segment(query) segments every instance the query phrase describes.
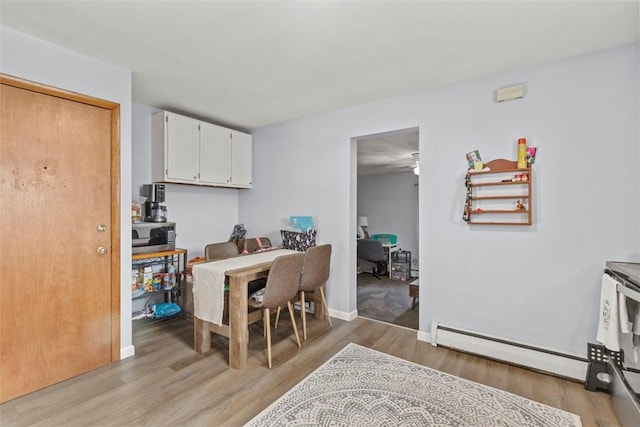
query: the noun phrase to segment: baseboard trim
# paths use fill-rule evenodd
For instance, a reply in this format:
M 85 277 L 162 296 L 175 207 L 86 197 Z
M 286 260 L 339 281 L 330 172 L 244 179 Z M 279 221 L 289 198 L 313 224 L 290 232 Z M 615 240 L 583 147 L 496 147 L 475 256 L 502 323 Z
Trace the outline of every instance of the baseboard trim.
M 423 331 L 418 331 L 417 334 L 417 339 L 420 341 L 427 342 L 431 342 L 431 334 Z
M 124 347 L 120 349 L 120 358 L 121 360 L 135 355 L 135 348 L 133 345 L 129 345 L 131 346 Z
M 357 313 L 357 309 L 351 312 L 346 312 L 330 309 L 329 310 L 329 315 L 332 317 L 347 321 L 351 321 L 358 317 Z
M 561 352 L 557 350 L 535 346 L 525 343 L 509 340 L 473 331 L 456 328 L 433 322 L 429 339 L 432 345 L 441 346 L 479 355 L 532 369 L 583 382 L 585 381 L 588 362 L 586 356 Z

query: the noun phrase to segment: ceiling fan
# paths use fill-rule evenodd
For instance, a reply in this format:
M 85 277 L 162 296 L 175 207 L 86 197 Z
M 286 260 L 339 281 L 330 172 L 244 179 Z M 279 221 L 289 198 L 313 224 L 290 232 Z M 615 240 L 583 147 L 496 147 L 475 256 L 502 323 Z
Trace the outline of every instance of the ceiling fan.
M 419 153 L 412 153 L 411 156 L 411 160 L 406 160 L 405 162 L 406 164 L 397 169 L 401 172 L 408 171 L 406 172 L 412 171 L 415 175 L 419 175 Z
M 410 172 L 414 171 L 418 157 L 418 131 L 414 129 L 396 131 L 364 137 L 358 139 L 358 175 L 370 175 L 403 172 Z

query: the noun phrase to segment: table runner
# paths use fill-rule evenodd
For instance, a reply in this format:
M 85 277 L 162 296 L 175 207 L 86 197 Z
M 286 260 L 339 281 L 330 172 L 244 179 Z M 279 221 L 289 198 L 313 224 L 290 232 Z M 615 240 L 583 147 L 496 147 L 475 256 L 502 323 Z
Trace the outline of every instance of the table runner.
M 277 249 L 230 258 L 197 264 L 193 265 L 193 281 L 194 315 L 200 319 L 222 326 L 222 317 L 224 305 L 224 293 L 225 275 L 226 271 L 249 267 L 255 265 L 272 261 L 279 256 L 297 253 L 296 251 L 285 249 Z

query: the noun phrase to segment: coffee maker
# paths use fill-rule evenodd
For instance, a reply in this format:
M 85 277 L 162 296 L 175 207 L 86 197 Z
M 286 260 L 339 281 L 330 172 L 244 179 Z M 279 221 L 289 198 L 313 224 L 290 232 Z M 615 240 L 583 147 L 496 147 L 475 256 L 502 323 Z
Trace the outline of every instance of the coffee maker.
M 145 205 L 145 213 L 144 222 L 167 222 L 167 211 L 166 206 L 159 205 L 165 201 L 165 185 L 161 184 L 144 184 L 142 187 L 141 195 L 147 198 Z

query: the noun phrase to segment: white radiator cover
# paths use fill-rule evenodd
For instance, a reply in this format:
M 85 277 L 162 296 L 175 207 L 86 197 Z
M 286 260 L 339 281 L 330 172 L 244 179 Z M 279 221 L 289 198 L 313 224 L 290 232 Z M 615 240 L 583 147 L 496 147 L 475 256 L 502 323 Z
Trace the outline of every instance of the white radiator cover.
M 431 326 L 430 341 L 433 346 L 442 346 L 494 359 L 580 381 L 585 382 L 588 363 L 586 355 L 562 352 L 552 349 L 506 339 L 475 331 L 467 330 L 442 324 L 434 321 Z

